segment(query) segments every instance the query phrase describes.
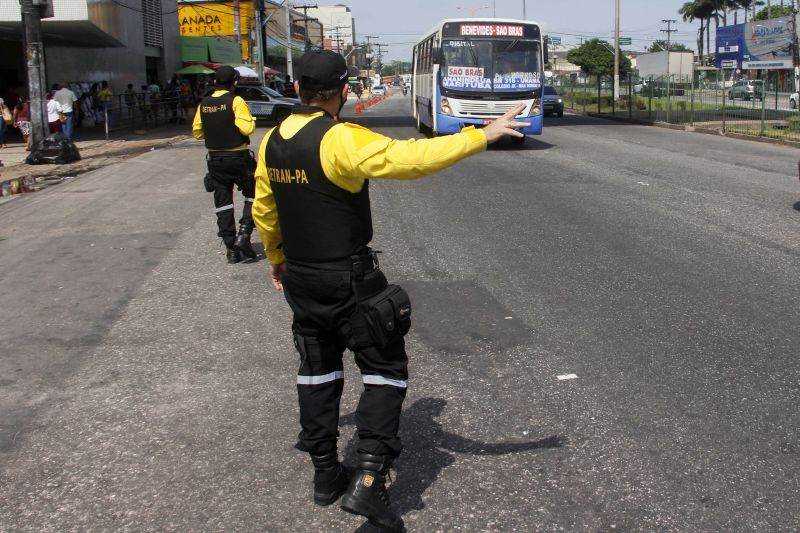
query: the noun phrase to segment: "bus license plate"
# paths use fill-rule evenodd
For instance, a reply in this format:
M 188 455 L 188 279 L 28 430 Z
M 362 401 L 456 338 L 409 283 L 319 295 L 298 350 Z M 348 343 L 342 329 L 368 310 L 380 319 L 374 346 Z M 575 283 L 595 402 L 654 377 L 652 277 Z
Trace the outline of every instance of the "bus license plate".
M 482 125 L 487 125 L 493 122 L 496 119 L 483 119 Z

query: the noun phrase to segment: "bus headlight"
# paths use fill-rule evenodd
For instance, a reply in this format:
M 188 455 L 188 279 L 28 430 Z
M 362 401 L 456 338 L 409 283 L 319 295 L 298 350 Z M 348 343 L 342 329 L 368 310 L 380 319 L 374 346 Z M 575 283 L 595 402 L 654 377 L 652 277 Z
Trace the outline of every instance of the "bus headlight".
M 528 117 L 532 117 L 541 114 L 541 99 L 535 99 L 531 107 Z
M 442 113 L 446 114 L 447 115 L 452 115 L 452 111 L 450 107 L 449 103 L 446 97 L 441 98 L 441 107 Z

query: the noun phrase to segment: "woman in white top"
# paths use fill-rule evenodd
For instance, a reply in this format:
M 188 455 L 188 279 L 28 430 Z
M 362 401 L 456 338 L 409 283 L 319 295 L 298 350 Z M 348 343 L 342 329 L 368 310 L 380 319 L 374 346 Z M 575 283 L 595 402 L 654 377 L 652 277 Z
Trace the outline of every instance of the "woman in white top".
M 47 98 L 47 117 L 50 134 L 62 131 L 61 123 L 59 119 L 59 105 L 53 98 L 53 92 L 48 92 L 46 96 Z

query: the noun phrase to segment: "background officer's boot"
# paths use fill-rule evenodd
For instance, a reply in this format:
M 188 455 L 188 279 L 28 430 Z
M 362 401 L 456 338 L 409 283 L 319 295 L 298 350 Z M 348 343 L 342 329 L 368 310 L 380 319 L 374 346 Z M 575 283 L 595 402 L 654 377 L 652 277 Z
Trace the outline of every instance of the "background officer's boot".
M 358 470 L 341 502 L 341 508 L 345 511 L 367 517 L 370 523 L 382 530 L 401 533 L 405 531 L 403 520 L 391 510 L 388 495 L 385 486 L 385 482 L 391 463 L 391 458 L 387 456 L 376 456 L 369 454 L 359 454 L 359 465 Z
M 232 247 L 227 247 L 226 257 L 229 264 L 239 263 L 242 259 L 240 252 L 236 249 Z
M 253 226 L 245 225 L 241 225 L 238 234 L 234 243 L 234 248 L 238 250 L 243 257 L 250 260 L 256 259 L 257 255 L 252 246 L 250 240 L 253 229 Z
M 310 455 L 315 469 L 314 480 L 314 492 L 313 496 L 315 504 L 325 506 L 333 504 L 345 491 L 349 484 L 350 478 L 347 471 L 339 461 L 337 452 L 336 450 L 323 455 Z

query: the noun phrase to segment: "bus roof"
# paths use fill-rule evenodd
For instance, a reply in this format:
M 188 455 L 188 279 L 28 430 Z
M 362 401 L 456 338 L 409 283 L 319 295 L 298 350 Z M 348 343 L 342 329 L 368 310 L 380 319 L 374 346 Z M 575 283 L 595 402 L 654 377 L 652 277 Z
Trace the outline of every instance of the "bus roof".
M 528 20 L 514 19 L 483 17 L 471 17 L 469 18 L 454 18 L 441 20 L 439 23 L 430 30 L 424 33 L 422 37 L 415 43 L 415 46 L 426 39 L 431 35 L 440 31 L 444 24 L 448 23 L 469 22 L 475 23 L 479 22 L 488 23 L 503 23 L 526 24 L 540 26 L 537 22 Z

